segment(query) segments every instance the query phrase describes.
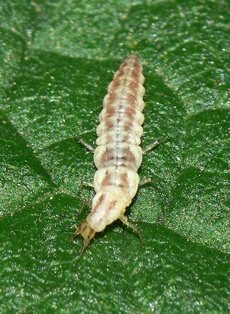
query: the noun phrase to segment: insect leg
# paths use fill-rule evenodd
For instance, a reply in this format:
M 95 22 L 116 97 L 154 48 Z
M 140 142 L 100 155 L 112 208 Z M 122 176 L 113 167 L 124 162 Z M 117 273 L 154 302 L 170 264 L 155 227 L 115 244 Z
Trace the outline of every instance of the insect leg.
M 82 199 L 81 197 L 81 193 L 83 186 L 88 186 L 92 188 L 94 188 L 94 184 L 90 182 L 86 181 L 81 181 L 81 184 L 79 190 L 77 194 L 77 198 L 78 196 L 81 200 Z M 82 204 L 80 212 L 78 216 L 78 218 L 81 213 L 84 206 L 86 205 L 91 208 L 92 206 L 91 202 L 89 201 L 83 200 L 83 204 Z
M 156 140 L 156 141 L 147 146 L 144 150 L 143 148 L 143 155 L 150 151 L 151 150 L 156 146 L 160 144 L 161 140 Z
M 143 246 L 144 246 L 144 242 L 142 234 L 139 228 L 133 224 L 129 222 L 127 217 L 123 215 L 122 214 L 119 218 L 123 223 L 132 229 L 136 232 L 137 232 L 140 238 L 142 245 Z
M 73 137 L 79 142 L 83 145 L 92 153 L 94 153 L 94 148 L 83 139 L 79 137 Z M 80 192 L 81 193 L 83 186 L 88 186 L 93 188 L 94 186 L 94 184 L 92 182 L 84 181 L 85 180 L 81 181 L 81 185 L 79 191 L 77 195 L 79 196 Z
M 81 186 L 79 191 L 81 191 L 83 186 L 88 186 L 92 188 L 94 188 L 94 184 L 92 182 L 84 181 L 85 180 L 81 181 Z
M 145 185 L 145 184 L 152 183 L 156 190 L 158 189 L 158 188 L 155 181 L 152 177 L 147 177 L 149 178 L 145 178 L 140 181 L 139 186 L 141 187 Z
M 142 186 L 146 184 L 150 183 L 154 181 L 152 177 L 147 177 L 149 178 L 145 178 L 140 181 L 139 186 Z
M 95 149 L 88 143 L 83 139 L 80 137 L 76 137 L 74 138 L 78 140 L 77 141 L 87 148 L 91 153 L 95 153 L 94 152 Z
M 80 256 L 88 245 L 90 241 L 90 239 L 94 236 L 95 232 L 92 234 L 92 231 L 87 222 L 85 222 L 79 227 L 77 227 L 76 224 L 70 225 L 69 227 L 73 228 L 71 227 L 77 228 L 70 240 L 70 244 L 72 242 L 75 237 L 79 234 L 82 234 L 84 238 L 84 240 L 82 248 L 80 252 L 79 253 Z M 77 221 L 79 218 L 86 204 L 89 208 L 92 208 L 92 203 L 84 199 L 78 214 L 76 218 Z M 79 191 L 78 191 L 77 195 L 81 200 L 80 194 L 84 185 L 86 186 L 93 187 L 95 186 L 91 183 L 86 181 L 82 181 L 80 187 Z M 87 228 L 83 228 L 83 226 L 87 227 Z M 93 235 L 89 237 L 89 234 Z M 84 229 L 84 231 L 82 230 Z
M 79 190 L 77 194 L 77 198 L 78 196 L 81 200 L 81 194 L 83 187 L 84 186 L 88 186 L 92 188 L 94 188 L 94 184 L 92 182 L 84 181 L 85 180 L 81 181 L 81 184 Z

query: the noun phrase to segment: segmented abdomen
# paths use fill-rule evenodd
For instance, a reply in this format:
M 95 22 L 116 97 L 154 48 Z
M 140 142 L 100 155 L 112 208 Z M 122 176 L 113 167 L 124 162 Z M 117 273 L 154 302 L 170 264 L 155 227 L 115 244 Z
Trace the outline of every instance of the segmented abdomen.
M 142 112 L 145 105 L 143 100 L 143 96 L 145 92 L 143 85 L 144 81 L 144 77 L 142 73 L 142 66 L 137 55 L 133 54 L 126 59 L 115 74 L 113 79 L 108 88 L 108 92 L 103 101 L 103 109 L 99 117 L 100 123 L 97 128 L 97 147 L 94 153 L 94 160 L 95 164 L 98 169 L 94 177 L 94 186 L 96 193 L 92 205 L 92 211 L 87 218 L 85 222 L 76 230 L 76 234 L 81 233 L 85 240 L 82 251 L 88 244 L 90 239 L 94 236 L 95 232 L 100 232 L 109 224 L 123 215 L 126 208 L 130 203 L 137 191 L 140 179 L 137 171 L 142 162 L 142 151 L 139 145 L 141 142 L 140 138 L 143 134 L 143 130 L 142 126 L 144 119 Z
M 94 154 L 94 161 L 96 166 L 99 170 L 95 173 L 94 182 L 96 194 L 106 187 L 117 188 L 119 193 L 128 195 L 129 199 L 129 203 L 136 193 L 139 185 L 139 178 L 137 171 L 142 162 L 142 151 L 140 147 L 140 138 L 144 132 L 141 126 L 144 120 L 144 116 L 141 111 L 143 110 L 144 106 L 143 96 L 145 92 L 143 85 L 144 81 L 144 77 L 142 73 L 142 66 L 137 55 L 134 54 L 128 57 L 126 61 L 121 65 L 119 70 L 115 73 L 114 78 L 108 88 L 108 92 L 103 101 L 103 109 L 99 117 L 100 124 L 97 128 L 97 133 L 98 137 L 97 142 L 97 147 Z M 92 214 L 90 218 L 94 218 Z

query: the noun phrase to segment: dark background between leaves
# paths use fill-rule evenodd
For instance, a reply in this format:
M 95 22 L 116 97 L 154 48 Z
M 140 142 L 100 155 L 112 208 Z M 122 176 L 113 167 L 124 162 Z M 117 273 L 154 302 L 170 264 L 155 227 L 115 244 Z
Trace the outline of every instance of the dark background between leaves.
M 229 262 L 229 167 L 229 82 L 229 3 L 225 1 L 124 1 L 16 1 L 3 1 L 1 12 L 1 110 L 0 114 L 1 184 L 1 312 L 78 313 L 82 312 L 99 313 L 174 313 L 227 312 L 229 308 Z M 95 146 L 95 130 L 108 84 L 121 63 L 131 52 L 140 53 L 146 79 L 145 133 L 142 146 L 145 147 L 156 139 L 169 139 L 145 156 L 140 172 L 141 178 L 153 176 L 157 189 L 150 184 L 141 188 L 127 212 L 129 218 L 142 230 L 146 247 L 141 246 L 138 236 L 117 222 L 98 235 L 80 259 L 77 254 L 81 246 L 81 237 L 70 245 L 69 240 L 74 230 L 66 227 L 80 222 L 86 217 L 89 207 L 77 218 L 83 199 L 91 200 L 93 194 L 90 189 L 84 189 L 81 198 L 77 197 L 81 180 L 92 181 L 95 170 L 92 154 L 76 141 L 74 136 L 80 136 Z

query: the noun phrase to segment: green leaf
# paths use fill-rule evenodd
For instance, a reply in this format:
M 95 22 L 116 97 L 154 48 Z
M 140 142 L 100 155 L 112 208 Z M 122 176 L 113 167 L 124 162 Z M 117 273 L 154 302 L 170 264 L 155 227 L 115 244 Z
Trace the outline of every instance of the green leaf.
M 229 3 L 225 1 L 118 1 L 61 1 L 37 2 L 10 0 L 3 3 L 0 17 L 1 47 L 0 51 L 1 65 L 0 151 L 1 171 L 0 177 L 1 221 L 1 312 L 62 313 L 227 313 L 229 309 L 229 189 L 229 123 L 230 119 L 229 102 Z M 154 183 L 141 187 L 127 212 L 130 221 L 134 222 L 142 232 L 146 244 L 143 248 L 137 235 L 117 221 L 95 236 L 84 255 L 77 257 L 83 240 L 77 237 L 73 244 L 69 241 L 75 229 L 67 226 L 79 225 L 91 209 L 81 203 L 92 199 L 93 191 L 87 187 L 78 195 L 82 180 L 92 182 L 95 171 L 92 154 L 76 141 L 76 136 L 80 136 L 94 147 L 96 139 L 95 131 L 107 87 L 122 61 L 132 52 L 139 53 L 143 64 L 146 83 L 144 136 L 142 146 L 146 147 L 158 138 L 163 142 L 145 156 L 139 173 L 142 178 L 153 176 Z

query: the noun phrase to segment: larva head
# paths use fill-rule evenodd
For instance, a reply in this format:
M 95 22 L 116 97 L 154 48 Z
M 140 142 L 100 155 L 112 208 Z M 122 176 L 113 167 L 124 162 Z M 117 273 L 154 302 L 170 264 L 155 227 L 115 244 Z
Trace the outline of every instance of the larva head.
M 82 235 L 84 239 L 82 248 L 79 253 L 80 256 L 89 244 L 90 240 L 94 237 L 95 233 L 95 230 L 91 228 L 87 221 L 85 221 L 81 223 L 80 227 L 77 228 L 71 240 L 72 241 L 75 236 L 79 234 L 81 234 Z
M 92 207 L 92 211 L 88 217 L 87 216 L 87 221 L 93 230 L 97 232 L 103 231 L 107 225 L 111 224 L 115 220 L 119 219 L 120 216 L 124 214 L 126 207 L 130 204 L 131 200 L 129 195 L 122 188 L 115 186 L 106 186 L 101 189 L 94 197 Z

